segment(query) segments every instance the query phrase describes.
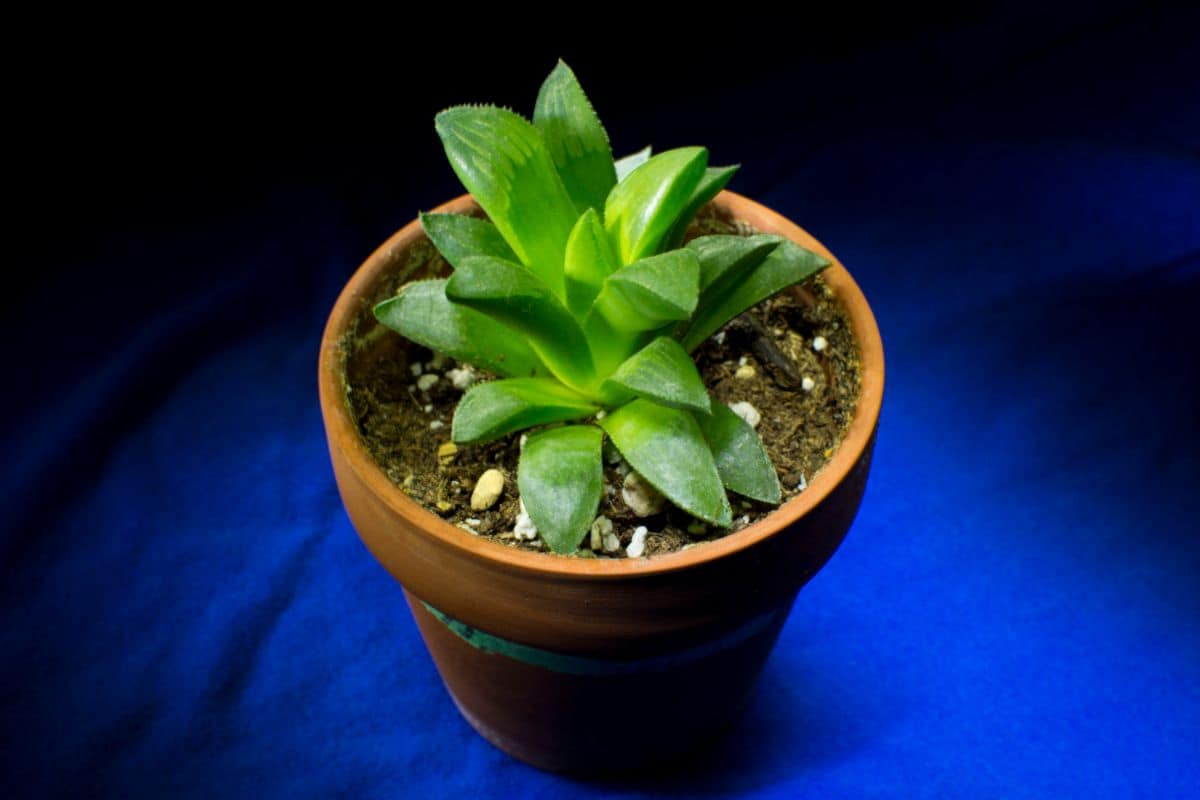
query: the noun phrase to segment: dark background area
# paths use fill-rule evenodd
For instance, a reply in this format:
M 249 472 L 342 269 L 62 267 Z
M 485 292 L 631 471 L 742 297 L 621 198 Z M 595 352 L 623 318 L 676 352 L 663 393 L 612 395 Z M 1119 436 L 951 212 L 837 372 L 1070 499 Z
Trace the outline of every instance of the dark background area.
M 1197 500 L 1200 387 L 1194 318 L 1200 299 L 1200 14 L 1181 7 L 1114 3 L 1057 11 L 978 7 L 947 14 L 856 9 L 784 18 L 606 21 L 583 40 L 564 19 L 558 43 L 522 30 L 453 32 L 413 20 L 290 18 L 267 27 L 236 19 L 85 19 L 14 26 L 9 35 L 30 53 L 7 57 L 10 221 L 17 243 L 7 274 L 2 357 L 11 377 L 5 401 L 0 553 L 0 788 L 12 795 L 457 796 L 491 790 L 528 797 L 632 791 L 680 795 L 1183 796 L 1200 792 L 1195 756 L 1200 719 L 1200 507 Z M 746 718 L 720 748 L 687 771 L 614 785 L 572 782 L 535 772 L 493 751 L 454 714 L 393 583 L 357 543 L 333 487 L 315 398 L 317 339 L 337 292 L 356 266 L 397 227 L 460 191 L 432 129 L 435 111 L 458 102 L 497 102 L 528 114 L 541 81 L 560 55 L 577 71 L 619 153 L 703 143 L 716 163 L 743 163 L 730 188 L 773 206 L 821 238 L 855 275 L 879 317 L 890 370 L 872 484 L 845 547 L 802 595 Z

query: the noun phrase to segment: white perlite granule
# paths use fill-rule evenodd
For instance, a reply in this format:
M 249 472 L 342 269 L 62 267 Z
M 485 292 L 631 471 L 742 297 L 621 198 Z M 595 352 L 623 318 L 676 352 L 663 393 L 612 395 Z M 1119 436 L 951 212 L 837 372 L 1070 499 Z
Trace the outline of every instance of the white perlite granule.
M 514 526 L 513 532 L 516 539 L 531 541 L 537 538 L 538 534 L 538 530 L 529 516 L 522 500 L 520 503 L 518 516 Z
M 761 416 L 757 409 L 750 403 L 745 401 L 740 401 L 729 406 L 732 411 L 740 417 L 752 427 L 756 428 L 761 421 Z
M 665 503 L 665 499 L 658 491 L 636 472 L 630 471 L 624 479 L 621 491 L 622 498 L 633 513 L 639 517 L 646 517 L 661 512 Z
M 632 539 L 630 543 L 626 548 L 626 555 L 631 558 L 637 558 L 642 556 L 645 551 L 645 540 L 649 530 L 644 526 L 638 526 L 634 531 Z
M 474 369 L 468 365 L 462 366 L 464 367 L 451 369 L 446 372 L 446 376 L 451 382 L 454 387 L 459 390 L 465 390 L 471 387 L 476 381 L 476 375 Z

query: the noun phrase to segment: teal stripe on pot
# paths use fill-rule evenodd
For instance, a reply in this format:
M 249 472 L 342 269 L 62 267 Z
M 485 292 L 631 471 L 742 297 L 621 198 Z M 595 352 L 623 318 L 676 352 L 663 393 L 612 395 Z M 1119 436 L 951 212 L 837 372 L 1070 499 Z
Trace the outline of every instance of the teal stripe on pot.
M 750 619 L 747 623 L 719 638 L 694 647 L 669 654 L 626 661 L 583 657 L 549 651 L 515 642 L 487 633 L 451 617 L 422 601 L 426 610 L 465 642 L 486 653 L 500 655 L 547 670 L 580 676 L 602 676 L 625 675 L 666 670 L 706 658 L 739 645 L 779 623 L 787 616 L 790 604 Z

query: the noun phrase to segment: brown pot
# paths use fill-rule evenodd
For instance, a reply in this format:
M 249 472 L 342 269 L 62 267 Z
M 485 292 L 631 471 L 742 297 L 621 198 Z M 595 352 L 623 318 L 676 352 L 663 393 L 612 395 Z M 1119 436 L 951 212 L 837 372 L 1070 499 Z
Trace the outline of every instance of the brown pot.
M 841 446 L 807 489 L 760 522 L 716 541 L 649 559 L 592 559 L 568 558 L 508 548 L 455 527 L 418 505 L 388 479 L 360 440 L 345 399 L 343 339 L 365 306 L 381 298 L 381 277 L 403 264 L 407 249 L 424 236 L 417 220 L 398 231 L 359 268 L 339 297 L 325 329 L 319 367 L 320 400 L 337 484 L 350 518 L 364 544 L 403 586 L 408 603 L 450 695 L 467 721 L 497 747 L 522 760 L 552 770 L 601 772 L 636 768 L 671 757 L 713 738 L 738 714 L 777 637 L 798 590 L 825 564 L 843 539 L 854 518 L 865 487 L 881 403 L 884 374 L 882 344 L 871 310 L 851 276 L 819 242 L 783 216 L 727 190 L 715 202 L 761 231 L 783 235 L 833 260 L 823 276 L 847 310 L 862 357 L 862 391 L 855 417 Z M 438 208 L 440 212 L 467 212 L 475 207 L 466 194 Z

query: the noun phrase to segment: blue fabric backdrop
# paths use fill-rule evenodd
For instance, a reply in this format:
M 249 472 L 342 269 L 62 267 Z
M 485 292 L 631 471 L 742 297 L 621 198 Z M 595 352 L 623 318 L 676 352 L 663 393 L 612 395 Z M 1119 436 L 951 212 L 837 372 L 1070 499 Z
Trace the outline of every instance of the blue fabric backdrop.
M 747 164 L 732 186 L 795 218 L 841 257 L 870 298 L 884 336 L 889 374 L 873 472 L 858 520 L 837 556 L 800 596 L 745 717 L 719 746 L 683 771 L 611 782 L 580 781 L 542 773 L 507 758 L 469 730 L 446 696 L 395 584 L 361 547 L 340 505 L 329 466 L 314 386 L 319 332 L 340 285 L 378 240 L 456 190 L 430 136 L 426 185 L 392 193 L 296 179 L 218 225 L 114 235 L 33 290 L 6 321 L 11 411 L 5 416 L 0 553 L 0 786 L 6 796 L 597 796 L 612 792 L 676 796 L 1200 796 L 1200 435 L 1200 64 L 1194 14 L 1161 12 L 1043 37 L 970 24 L 812 68 L 716 91 L 705 110 L 753 109 L 739 121 L 686 113 L 677 136 L 670 106 L 623 119 L 618 144 L 640 147 L 644 129 L 660 132 L 659 147 L 705 141 L 717 160 Z M 778 108 L 783 96 L 818 114 Z

